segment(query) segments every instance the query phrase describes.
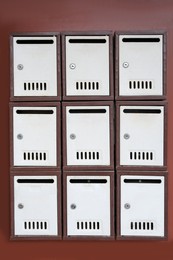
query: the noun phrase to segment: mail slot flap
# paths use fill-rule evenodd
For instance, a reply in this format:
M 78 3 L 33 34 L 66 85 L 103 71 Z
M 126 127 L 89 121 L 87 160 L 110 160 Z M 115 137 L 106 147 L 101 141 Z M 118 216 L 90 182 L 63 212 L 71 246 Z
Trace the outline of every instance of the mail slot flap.
M 128 179 L 124 179 L 124 183 L 129 184 L 135 184 L 133 183 L 138 184 L 159 184 L 163 181 L 160 179 L 140 179 L 142 178 L 136 179 L 132 179 L 126 178 Z
M 49 115 L 54 113 L 54 110 L 50 109 L 52 110 L 38 109 L 17 109 L 16 112 L 18 114 L 26 114 L 24 115 L 28 114 L 32 115 L 34 114 L 39 115 L 43 114 L 44 115 L 50 114 Z
M 19 97 L 23 96 L 26 97 L 41 96 L 45 98 L 47 96 L 57 96 L 57 83 L 59 79 L 57 81 L 57 74 L 60 75 L 57 72 L 58 62 L 57 44 L 59 44 L 57 41 L 57 36 L 50 35 L 48 36 L 13 36 L 13 47 L 12 51 L 13 61 L 13 80 L 14 78 L 13 91 L 14 97 Z
M 38 36 L 37 40 L 35 36 L 35 38 L 27 38 L 29 37 L 21 39 L 16 40 L 16 43 L 19 44 L 24 45 L 22 44 L 26 45 L 25 44 L 29 45 L 32 44 L 30 45 L 35 44 L 53 44 L 54 42 L 54 40 L 53 39 L 49 39 L 41 37 L 41 40 Z
M 164 80 L 163 67 L 164 66 L 163 59 L 163 43 L 164 35 L 159 34 L 153 35 L 150 34 L 146 35 L 132 35 L 119 35 L 119 96 L 147 96 L 148 99 L 150 95 L 151 96 L 157 96 L 158 98 L 164 94 L 164 86 L 163 84 Z
M 58 213 L 58 198 L 57 194 L 59 194 L 57 187 L 57 176 L 14 176 L 14 236 L 31 236 L 58 235 L 58 226 L 57 224 L 59 220 Z
M 54 183 L 54 179 L 39 179 L 41 178 L 37 179 L 29 179 L 23 178 L 21 179 L 20 177 L 18 180 L 17 178 L 17 183 L 24 184 L 50 184 Z
M 121 179 L 120 183 L 121 187 L 120 203 L 121 211 L 121 236 L 156 236 L 161 237 L 165 235 L 165 191 L 165 177 L 160 175 L 161 176 L 154 175 L 149 175 L 146 176 L 142 175 L 121 175 Z
M 107 180 L 105 179 L 70 179 L 70 183 L 77 184 L 103 184 L 107 183 Z
M 66 36 L 66 43 L 75 44 L 86 44 L 84 45 L 88 44 L 92 45 L 93 44 L 104 44 L 108 42 L 109 42 L 109 38 L 106 34 L 105 37 L 103 34 L 102 36 L 100 35 L 97 36 L 93 35 L 88 36 L 84 35 L 78 35 L 74 36 L 76 35 L 72 35 L 70 36 Z
M 157 35 L 159 36 L 153 35 L 122 35 L 124 36 L 120 36 L 122 40 L 122 42 L 127 43 L 159 43 L 161 41 L 162 37 L 162 35 Z
M 86 236 L 88 235 L 94 236 L 110 236 L 110 195 L 111 191 L 110 184 L 110 176 L 83 176 L 67 176 L 67 236 L 79 235 Z

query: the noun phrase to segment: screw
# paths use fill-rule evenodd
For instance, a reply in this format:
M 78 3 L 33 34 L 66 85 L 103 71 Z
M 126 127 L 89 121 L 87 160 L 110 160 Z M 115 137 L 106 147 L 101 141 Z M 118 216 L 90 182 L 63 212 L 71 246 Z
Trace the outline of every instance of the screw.
M 70 139 L 74 140 L 75 138 L 76 140 L 76 135 L 74 134 L 70 134 Z
M 124 139 L 128 140 L 130 137 L 131 136 L 127 133 L 124 134 Z
M 19 205 L 18 203 L 18 208 L 21 209 L 25 208 L 24 207 L 24 205 L 20 203 Z
M 75 204 L 71 204 L 71 209 L 76 209 L 76 205 Z
M 24 66 L 22 64 L 18 64 L 17 67 L 18 70 L 23 70 Z
M 129 63 L 128 62 L 124 62 L 123 65 L 124 68 L 128 68 L 129 67 Z
M 23 139 L 23 135 L 22 134 L 18 134 L 17 137 L 17 139 L 22 140 Z
M 70 69 L 75 69 L 76 67 L 77 66 L 73 63 L 72 63 L 69 65 Z
M 129 203 L 125 203 L 124 206 L 125 209 L 130 209 L 130 204 Z

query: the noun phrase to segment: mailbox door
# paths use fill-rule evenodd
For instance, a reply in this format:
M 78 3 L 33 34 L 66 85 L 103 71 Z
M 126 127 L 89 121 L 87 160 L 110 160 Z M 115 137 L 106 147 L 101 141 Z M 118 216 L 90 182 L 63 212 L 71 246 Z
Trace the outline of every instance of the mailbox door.
M 67 176 L 67 236 L 110 236 L 110 176 Z
M 26 107 L 19 106 L 21 107 L 13 107 L 13 150 L 14 166 L 57 166 L 57 142 L 56 138 L 57 124 L 57 107 Z
M 19 36 L 17 37 L 13 37 L 13 69 L 14 91 L 14 97 L 37 96 L 57 96 L 57 36 L 32 36 L 25 37 Z
M 42 236 L 47 235 L 49 236 L 58 234 L 58 230 L 57 199 L 57 176 L 14 176 L 14 236 Z
M 109 87 L 110 83 L 109 74 L 109 54 L 109 36 L 104 35 L 100 36 L 65 36 L 66 52 L 66 96 L 110 96 L 110 91 Z
M 119 35 L 119 96 L 158 96 L 158 97 L 163 95 L 163 35 Z
M 164 229 L 165 223 L 165 218 L 164 220 L 165 212 L 164 210 L 165 206 L 165 200 L 164 196 L 165 192 L 165 176 L 142 176 L 122 175 L 121 178 L 121 191 L 120 195 L 121 199 L 120 212 L 121 216 L 120 223 L 121 223 L 120 232 L 121 236 L 155 236 L 164 237 L 165 233 Z
M 160 166 L 164 166 L 164 106 L 120 106 L 120 165 L 129 165 Z
M 110 106 L 67 106 L 66 109 L 66 134 L 67 142 L 66 140 L 67 150 L 67 166 L 74 165 L 110 165 Z

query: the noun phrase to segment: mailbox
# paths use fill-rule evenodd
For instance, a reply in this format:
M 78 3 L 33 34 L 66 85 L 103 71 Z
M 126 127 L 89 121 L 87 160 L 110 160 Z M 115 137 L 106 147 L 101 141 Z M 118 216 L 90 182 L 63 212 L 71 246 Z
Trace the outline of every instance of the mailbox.
M 80 168 L 86 168 L 95 169 L 104 168 L 108 169 L 114 167 L 113 162 L 113 107 L 113 102 L 80 102 L 72 103 L 68 102 L 63 104 L 63 121 L 64 133 L 63 137 L 64 145 L 64 155 L 63 159 L 64 163 L 64 168 L 70 169 L 75 167 Z
M 139 99 L 165 99 L 165 60 L 165 34 L 130 34 L 126 33 L 117 35 L 117 53 L 118 61 L 117 65 L 119 68 L 117 78 L 118 79 L 117 86 L 117 99 L 133 99 L 135 96 Z
M 117 140 L 119 140 L 119 148 L 117 145 L 117 167 L 137 166 L 148 167 L 146 166 L 162 167 L 166 167 L 166 118 L 167 114 L 166 107 L 166 103 L 159 101 L 161 102 L 117 102 L 117 125 L 119 125 L 117 128 Z
M 113 77 L 112 68 L 113 48 L 112 44 L 113 38 L 111 32 L 93 33 L 77 33 L 65 33 L 62 35 L 63 59 L 63 99 L 66 100 L 80 100 L 78 99 L 85 100 L 89 99 L 100 100 L 104 100 L 106 99 L 113 100 Z
M 99 172 L 100 176 L 95 172 L 85 172 L 85 176 L 83 172 L 74 172 L 66 173 L 64 172 L 64 213 L 64 234 L 65 238 L 74 238 L 79 236 L 84 237 L 94 237 L 113 238 L 114 231 L 113 224 L 113 218 L 114 205 L 113 201 L 114 195 L 113 191 L 114 189 L 114 184 L 113 179 L 114 173 L 112 172 L 109 173 Z
M 33 174 L 33 172 L 26 175 L 17 175 L 15 174 L 11 176 L 11 184 L 12 189 L 11 193 L 12 221 L 12 239 L 19 238 L 33 238 L 37 237 L 41 238 L 46 238 L 51 237 L 55 239 L 60 238 L 61 234 L 61 190 L 60 175 L 57 176 L 53 175 L 43 175 L 38 176 Z
M 117 211 L 119 215 L 118 220 L 119 218 L 118 226 L 118 237 L 122 239 L 137 237 L 140 238 L 144 237 L 153 238 L 151 237 L 160 238 L 165 238 L 167 235 L 167 218 L 166 220 L 167 204 L 166 206 L 167 201 L 166 197 L 167 191 L 167 173 L 159 172 L 143 172 L 137 173 L 129 172 L 127 173 L 118 173 L 118 180 L 117 182 L 119 195 L 118 196 Z
M 40 167 L 60 167 L 60 149 L 61 145 L 60 140 L 60 105 L 57 103 L 31 103 L 16 103 L 11 105 L 11 128 L 12 126 L 11 135 L 11 154 L 12 152 L 11 161 L 11 167 L 17 167 L 15 166 L 26 167 L 33 167 L 31 166 Z
M 32 100 L 36 99 L 49 100 L 49 99 L 60 100 L 60 90 L 61 86 L 60 81 L 60 34 L 53 35 L 45 34 L 36 35 L 17 35 L 11 36 L 11 77 L 11 100 Z

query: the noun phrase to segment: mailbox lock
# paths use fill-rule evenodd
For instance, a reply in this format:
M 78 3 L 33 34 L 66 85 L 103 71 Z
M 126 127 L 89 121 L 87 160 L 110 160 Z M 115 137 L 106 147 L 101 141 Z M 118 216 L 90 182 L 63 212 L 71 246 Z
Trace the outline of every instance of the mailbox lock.
M 17 139 L 22 140 L 23 139 L 23 135 L 22 134 L 18 134 L 17 137 Z
M 71 204 L 71 209 L 76 209 L 76 205 L 75 204 Z
M 123 65 L 124 68 L 128 68 L 129 67 L 129 63 L 128 62 L 124 62 Z
M 69 67 L 71 68 L 69 69 L 75 69 L 76 67 L 77 66 L 73 63 L 71 63 Z
M 124 139 L 128 140 L 130 137 L 131 136 L 127 133 L 124 134 Z
M 22 64 L 18 64 L 17 67 L 18 70 L 23 70 L 24 66 Z
M 23 139 L 23 135 L 22 134 L 18 134 L 17 137 L 17 139 L 22 140 Z
M 130 204 L 129 203 L 125 203 L 124 206 L 125 209 L 130 209 Z
M 19 209 L 23 209 L 24 207 L 25 206 L 21 203 L 19 203 L 18 206 Z
M 76 140 L 76 135 L 74 134 L 70 134 L 70 139 L 74 140 L 75 138 Z

